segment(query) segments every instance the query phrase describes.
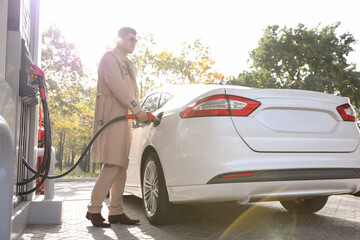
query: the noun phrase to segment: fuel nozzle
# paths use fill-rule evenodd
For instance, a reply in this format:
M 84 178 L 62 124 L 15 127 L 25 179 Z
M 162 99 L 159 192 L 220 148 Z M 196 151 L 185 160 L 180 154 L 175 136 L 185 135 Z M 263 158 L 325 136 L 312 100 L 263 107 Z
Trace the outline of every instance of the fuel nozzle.
M 159 113 L 156 117 L 156 118 L 153 119 L 152 122 L 154 123 L 154 127 L 157 127 L 160 123 L 163 116 L 163 112 Z
M 45 88 L 44 84 L 45 76 L 43 71 L 36 65 L 32 65 L 32 69 L 28 72 L 28 74 L 33 82 L 37 82 L 39 86 L 40 98 L 43 100 L 47 99 L 46 98 Z
M 133 122 L 133 127 L 135 128 L 144 126 L 141 124 L 150 124 L 152 122 L 154 123 L 154 127 L 156 127 L 160 124 L 163 114 L 163 112 L 159 113 L 156 117 L 151 113 L 150 112 L 146 112 L 148 120 L 140 124 L 139 120 L 137 119 L 135 115 L 131 114 L 130 115 L 126 115 L 126 119 L 131 119 L 136 120 L 136 121 L 135 125 Z

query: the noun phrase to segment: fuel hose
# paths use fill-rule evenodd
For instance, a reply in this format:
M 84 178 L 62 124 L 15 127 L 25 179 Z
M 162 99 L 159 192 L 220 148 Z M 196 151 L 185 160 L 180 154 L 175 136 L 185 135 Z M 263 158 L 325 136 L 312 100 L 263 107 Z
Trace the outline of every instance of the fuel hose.
M 35 187 L 29 190 L 21 192 L 18 192 L 18 195 L 26 195 L 31 193 L 35 191 L 43 184 L 47 177 L 49 172 L 50 167 L 51 147 L 52 143 L 51 140 L 50 119 L 48 107 L 46 97 L 44 81 L 44 76 L 42 72 L 38 72 L 37 68 L 34 64 L 33 68 L 35 69 L 31 73 L 31 78 L 35 78 L 37 80 L 39 87 L 40 96 L 43 108 L 45 131 L 44 139 L 45 143 L 44 154 L 44 158 L 42 162 L 39 166 L 39 170 L 34 172 L 33 171 L 34 175 L 30 178 L 20 182 L 17 182 L 18 187 L 19 186 L 27 184 L 38 178 L 42 175 L 42 179 L 37 183 Z M 25 159 L 22 159 L 25 163 Z
M 130 119 L 136 120 L 138 125 L 138 121 L 135 115 L 130 114 L 116 117 L 108 122 L 100 128 L 92 138 L 82 153 L 80 157 L 74 165 L 69 169 L 65 172 L 58 175 L 48 175 L 49 173 L 51 157 L 51 147 L 52 143 L 51 138 L 51 134 L 50 119 L 48 107 L 46 97 L 44 81 L 44 72 L 35 65 L 33 65 L 33 71 L 30 72 L 32 78 L 37 79 L 39 87 L 40 96 L 43 108 L 44 118 L 44 128 L 45 132 L 44 141 L 45 146 L 44 151 L 44 158 L 37 170 L 33 169 L 29 164 L 23 157 L 22 162 L 34 175 L 28 179 L 17 183 L 18 186 L 27 184 L 38 178 L 42 178 L 39 182 L 35 187 L 29 190 L 21 192 L 18 192 L 18 195 L 26 195 L 31 193 L 35 191 L 43 184 L 46 179 L 53 179 L 60 178 L 65 176 L 74 170 L 80 163 L 82 161 L 96 139 L 100 134 L 103 131 L 110 125 L 118 121 Z M 148 123 L 153 122 L 155 127 L 159 125 L 162 117 L 162 112 L 155 118 L 151 113 L 147 112 Z

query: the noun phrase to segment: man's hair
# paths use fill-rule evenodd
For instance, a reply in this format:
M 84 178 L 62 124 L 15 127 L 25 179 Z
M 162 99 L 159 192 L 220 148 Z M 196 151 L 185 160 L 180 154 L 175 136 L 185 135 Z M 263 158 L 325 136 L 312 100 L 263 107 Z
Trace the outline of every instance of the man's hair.
M 119 36 L 123 38 L 127 36 L 127 34 L 131 33 L 135 35 L 138 33 L 135 30 L 135 29 L 128 27 L 124 27 L 120 29 L 119 28 L 118 35 Z

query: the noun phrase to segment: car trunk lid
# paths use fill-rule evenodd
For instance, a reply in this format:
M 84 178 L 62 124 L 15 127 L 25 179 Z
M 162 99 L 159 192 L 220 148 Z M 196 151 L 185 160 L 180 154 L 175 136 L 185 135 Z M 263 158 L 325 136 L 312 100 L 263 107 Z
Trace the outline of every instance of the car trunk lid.
M 344 121 L 337 111 L 337 107 L 341 105 L 349 102 L 347 98 L 316 92 L 299 90 L 259 89 L 242 89 L 226 87 L 226 95 L 240 96 L 258 101 L 262 104 L 252 113 L 246 117 L 232 117 L 234 125 L 239 135 L 252 150 L 260 152 L 351 152 L 355 150 L 359 143 L 359 131 L 354 122 Z

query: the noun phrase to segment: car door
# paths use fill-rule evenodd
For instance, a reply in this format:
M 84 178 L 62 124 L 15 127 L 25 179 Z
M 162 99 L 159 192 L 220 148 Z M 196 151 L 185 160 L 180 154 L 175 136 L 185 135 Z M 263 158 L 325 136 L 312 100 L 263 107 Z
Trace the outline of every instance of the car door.
M 131 193 L 137 196 L 141 197 L 141 193 L 140 168 L 142 154 L 144 149 L 148 143 L 151 127 L 147 124 L 140 124 L 140 126 L 135 126 L 132 130 L 132 138 L 130 151 L 129 156 L 129 165 L 127 171 L 126 191 Z M 154 112 L 158 109 L 160 97 L 160 92 L 156 92 L 146 97 L 141 106 L 144 111 L 149 112 Z

